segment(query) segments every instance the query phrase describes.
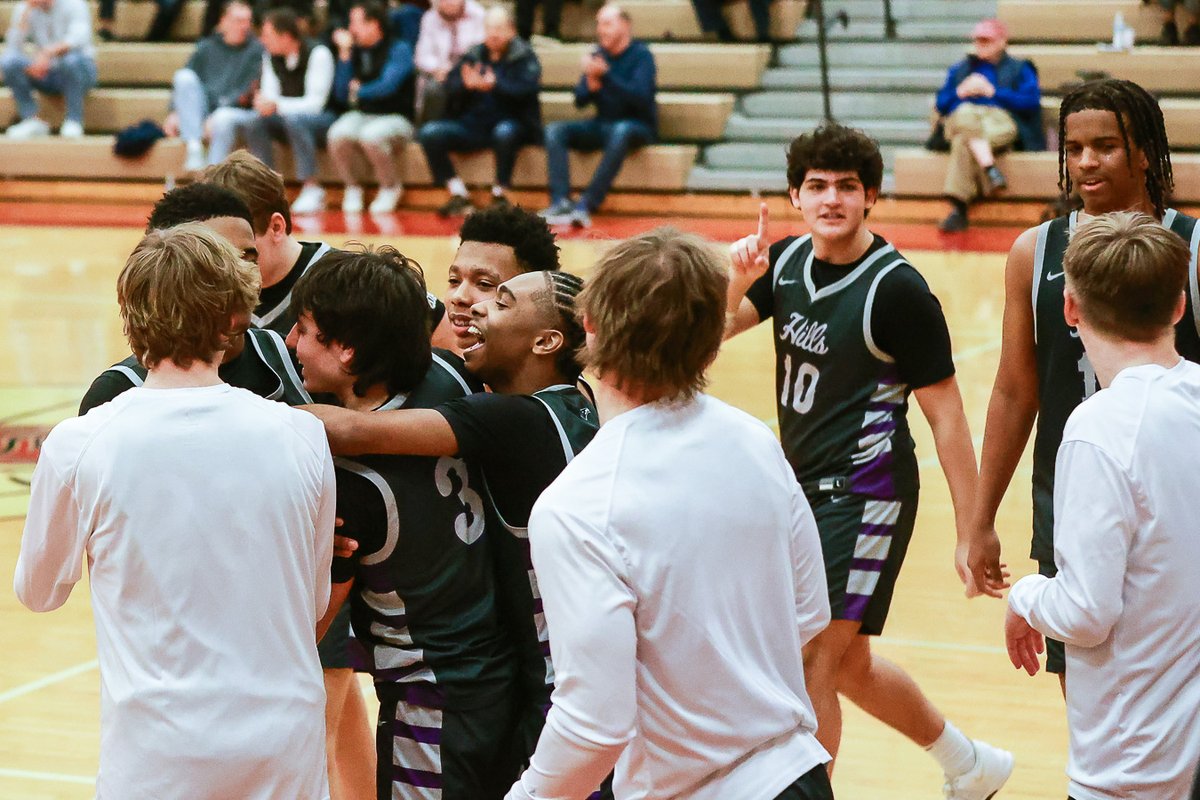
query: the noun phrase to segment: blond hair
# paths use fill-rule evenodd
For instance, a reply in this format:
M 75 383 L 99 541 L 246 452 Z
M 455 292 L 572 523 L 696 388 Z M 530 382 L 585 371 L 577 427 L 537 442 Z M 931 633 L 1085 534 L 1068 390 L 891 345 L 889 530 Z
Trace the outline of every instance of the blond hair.
M 236 315 L 249 315 L 257 303 L 261 276 L 255 266 L 241 260 L 236 249 L 226 240 L 201 223 L 186 223 L 167 230 L 149 232 L 131 253 L 118 279 L 117 293 L 124 329 L 132 351 L 148 369 L 167 359 L 186 369 L 196 360 L 207 361 L 224 348 Z
M 717 354 L 722 341 L 728 280 L 726 264 L 705 239 L 665 226 L 616 245 L 601 259 L 575 303 L 596 335 L 581 357 L 590 368 L 625 392 L 649 399 L 692 396 L 706 386 L 705 372 Z
M 202 175 L 204 182 L 218 186 L 234 193 L 246 204 L 251 214 L 254 233 L 257 237 L 265 233 L 274 214 L 279 213 L 284 218 L 286 231 L 289 235 L 293 230 L 283 177 L 256 157 L 245 150 L 236 150 L 218 164 L 207 166 Z
M 1087 322 L 1102 333 L 1129 340 L 1147 342 L 1157 339 L 1174 324 L 1174 312 L 1187 284 L 1190 250 L 1179 235 L 1163 227 L 1160 222 L 1143 213 L 1123 211 L 1098 216 L 1080 225 L 1072 236 L 1063 260 L 1068 287 L 1078 301 L 1080 312 Z

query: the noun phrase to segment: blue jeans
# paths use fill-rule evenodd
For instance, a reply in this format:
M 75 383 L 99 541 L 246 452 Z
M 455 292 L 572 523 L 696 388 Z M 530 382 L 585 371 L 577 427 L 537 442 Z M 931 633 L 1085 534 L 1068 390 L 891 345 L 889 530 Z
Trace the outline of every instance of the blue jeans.
M 570 194 L 568 150 L 573 149 L 587 152 L 603 149 L 603 157 L 579 202 L 591 212 L 600 207 L 629 152 L 655 140 L 654 131 L 645 123 L 634 120 L 611 121 L 592 119 L 588 120 L 549 123 L 545 129 L 545 145 L 548 159 L 549 187 L 552 204 L 568 199 Z
M 257 116 L 242 127 L 241 131 L 249 151 L 269 166 L 273 167 L 273 156 L 272 139 L 285 139 L 291 148 L 297 181 L 307 182 L 316 174 L 317 147 L 319 142 L 323 141 L 330 126 L 337 117 L 333 112 L 324 111 L 316 114 L 275 114 L 268 117 Z
M 436 184 L 444 185 L 457 174 L 450 159 L 450 153 L 477 151 L 490 148 L 494 151 L 496 165 L 495 186 L 509 188 L 516 159 L 521 146 L 531 138 L 516 120 L 503 120 L 495 125 L 490 132 L 470 127 L 457 120 L 436 120 L 427 123 L 421 127 L 418 137 Z
M 7 84 L 11 89 L 18 107 L 19 116 L 23 120 L 36 116 L 38 112 L 38 106 L 33 93 L 35 89 L 46 94 L 64 96 L 66 104 L 66 119 L 83 124 L 85 94 L 97 83 L 97 71 L 95 61 L 90 57 L 71 51 L 55 59 L 44 79 L 34 80 L 24 70 L 34 61 L 23 54 L 9 54 L 0 59 L 0 66 Z

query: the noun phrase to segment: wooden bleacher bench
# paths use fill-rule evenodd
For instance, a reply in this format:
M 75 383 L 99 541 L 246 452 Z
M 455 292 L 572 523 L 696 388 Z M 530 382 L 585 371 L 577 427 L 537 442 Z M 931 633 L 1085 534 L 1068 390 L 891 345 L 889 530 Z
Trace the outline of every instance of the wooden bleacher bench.
M 1200 149 L 1200 98 L 1163 98 L 1159 103 L 1162 110 L 1169 141 L 1173 149 Z M 1051 97 L 1044 97 L 1042 103 L 1044 125 L 1049 129 L 1057 130 L 1059 105 L 1061 98 Z
M 702 36 L 693 8 L 688 0 L 632 0 L 622 4 L 633 19 L 635 35 L 646 40 L 698 40 Z M 117 5 L 114 23 L 114 33 L 119 39 L 138 40 L 144 39 L 157 8 L 151 0 L 121 0 Z M 596 5 L 570 1 L 564 5 L 560 31 L 569 40 L 590 40 L 593 36 Z M 773 0 L 771 7 L 772 37 L 781 40 L 793 39 L 802 20 L 805 6 L 804 0 Z M 188 0 L 171 32 L 172 38 L 178 41 L 194 42 L 200 36 L 204 14 L 204 0 Z M 726 17 L 736 35 L 744 39 L 752 39 L 754 34 L 748 3 L 744 0 L 725 5 Z M 17 0 L 3 0 L 0 4 L 0 25 L 5 31 Z M 98 10 L 98 5 L 93 3 L 93 18 Z
M 660 137 L 666 141 L 713 141 L 721 138 L 734 105 L 734 95 L 726 93 L 661 93 L 659 97 Z M 85 104 L 85 129 L 90 133 L 113 133 L 147 118 L 161 122 L 166 115 L 171 91 L 164 88 L 97 88 L 89 92 Z M 571 93 L 562 91 L 542 92 L 543 117 L 546 122 L 586 117 L 592 110 L 575 110 Z M 15 102 L 9 89 L 0 87 L 0 126 L 16 115 Z M 62 120 L 64 108 L 60 99 L 42 100 L 43 116 L 56 127 Z
M 92 135 L 76 140 L 48 137 L 23 141 L 13 141 L 0 137 L 0 178 L 62 178 L 78 180 L 163 179 L 181 176 L 185 150 L 179 139 L 159 141 L 144 159 L 133 161 L 120 159 L 112 155 L 112 136 Z M 629 156 L 613 186 L 620 190 L 661 191 L 682 191 L 698 151 L 695 145 L 668 144 L 645 147 Z M 541 147 L 525 147 L 518 156 L 513 185 L 518 188 L 541 188 L 547 183 L 545 153 Z M 487 151 L 454 158 L 465 182 L 474 185 L 489 185 L 494 175 L 492 156 Z M 406 185 L 430 185 L 432 180 L 419 145 L 409 144 L 401 155 L 401 174 Z M 573 186 L 580 187 L 586 184 L 599 161 L 600 153 L 587 154 L 571 153 L 570 160 Z M 326 155 L 322 154 L 319 161 L 319 175 L 324 182 L 338 182 Z M 289 155 L 281 145 L 276 165 L 290 175 Z M 367 183 L 370 173 L 364 162 L 359 165 L 360 176 Z
M 999 0 L 997 16 L 1008 25 L 1012 42 L 1111 42 L 1114 16 L 1118 12 L 1122 14 L 1127 25 L 1133 27 L 1138 43 L 1156 43 L 1159 37 L 1161 25 L 1161 13 L 1157 3 L 1147 5 L 1138 0 Z
M 1058 158 L 1056 152 L 1008 153 L 998 157 L 997 163 L 1007 180 L 1009 186 L 1003 197 L 1015 199 L 1054 199 L 1058 194 Z M 893 165 L 897 197 L 942 197 L 948 157 L 944 154 L 930 152 L 920 148 L 911 148 L 898 151 Z M 1200 201 L 1200 153 L 1175 153 L 1172 158 L 1175 186 L 1174 201 L 1192 203 Z
M 1115 77 L 1132 80 L 1152 92 L 1171 94 L 1193 94 L 1200 90 L 1200 48 L 1145 46 L 1139 46 L 1131 52 L 1105 52 L 1092 45 L 1014 45 L 1009 49 L 1012 55 L 1032 60 L 1037 66 L 1043 91 L 1051 92 L 1064 83 L 1077 82 L 1079 70 L 1104 71 Z

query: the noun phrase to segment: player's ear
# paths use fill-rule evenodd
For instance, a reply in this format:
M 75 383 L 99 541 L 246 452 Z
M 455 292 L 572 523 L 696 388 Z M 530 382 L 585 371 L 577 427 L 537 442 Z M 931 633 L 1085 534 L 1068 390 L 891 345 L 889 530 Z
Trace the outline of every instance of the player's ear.
M 336 351 L 339 362 L 346 371 L 349 372 L 354 359 L 355 348 L 351 347 L 346 347 L 335 341 L 333 344 L 337 349 Z
M 869 211 L 877 202 L 879 194 L 879 190 L 875 188 L 864 189 L 865 201 L 864 208 Z
M 791 204 L 796 210 L 801 210 L 799 189 L 795 187 L 789 187 L 788 193 Z
M 268 225 L 268 232 L 272 234 L 275 238 L 281 238 L 287 236 L 287 225 L 286 221 L 281 213 L 276 212 L 271 215 Z
M 1064 288 L 1064 321 L 1072 328 L 1077 328 L 1081 320 L 1078 301 L 1069 283 Z
M 535 354 L 540 356 L 553 354 L 562 348 L 565 342 L 565 338 L 560 331 L 552 329 L 546 329 L 539 332 L 534 341 L 533 350 Z
M 1172 317 L 1172 325 L 1178 324 L 1186 312 L 1186 304 L 1187 298 L 1186 291 L 1182 291 L 1177 301 Z

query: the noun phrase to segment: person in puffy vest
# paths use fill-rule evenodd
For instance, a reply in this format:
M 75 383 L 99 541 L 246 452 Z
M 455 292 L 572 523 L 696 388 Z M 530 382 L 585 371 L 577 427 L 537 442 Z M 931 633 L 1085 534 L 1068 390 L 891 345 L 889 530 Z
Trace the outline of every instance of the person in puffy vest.
M 1033 151 L 1046 149 L 1041 119 L 1041 96 L 1037 70 L 1031 62 L 1011 57 L 1007 54 L 1008 30 L 998 19 L 987 19 L 976 24 L 972 35 L 974 52 L 948 69 L 947 80 L 937 95 L 936 106 L 950 151 L 950 160 L 943 189 L 953 208 L 939 226 L 943 232 L 958 232 L 968 228 L 967 208 L 974 200 L 1000 192 L 1008 186 L 995 161 L 995 151 L 1005 149 Z

